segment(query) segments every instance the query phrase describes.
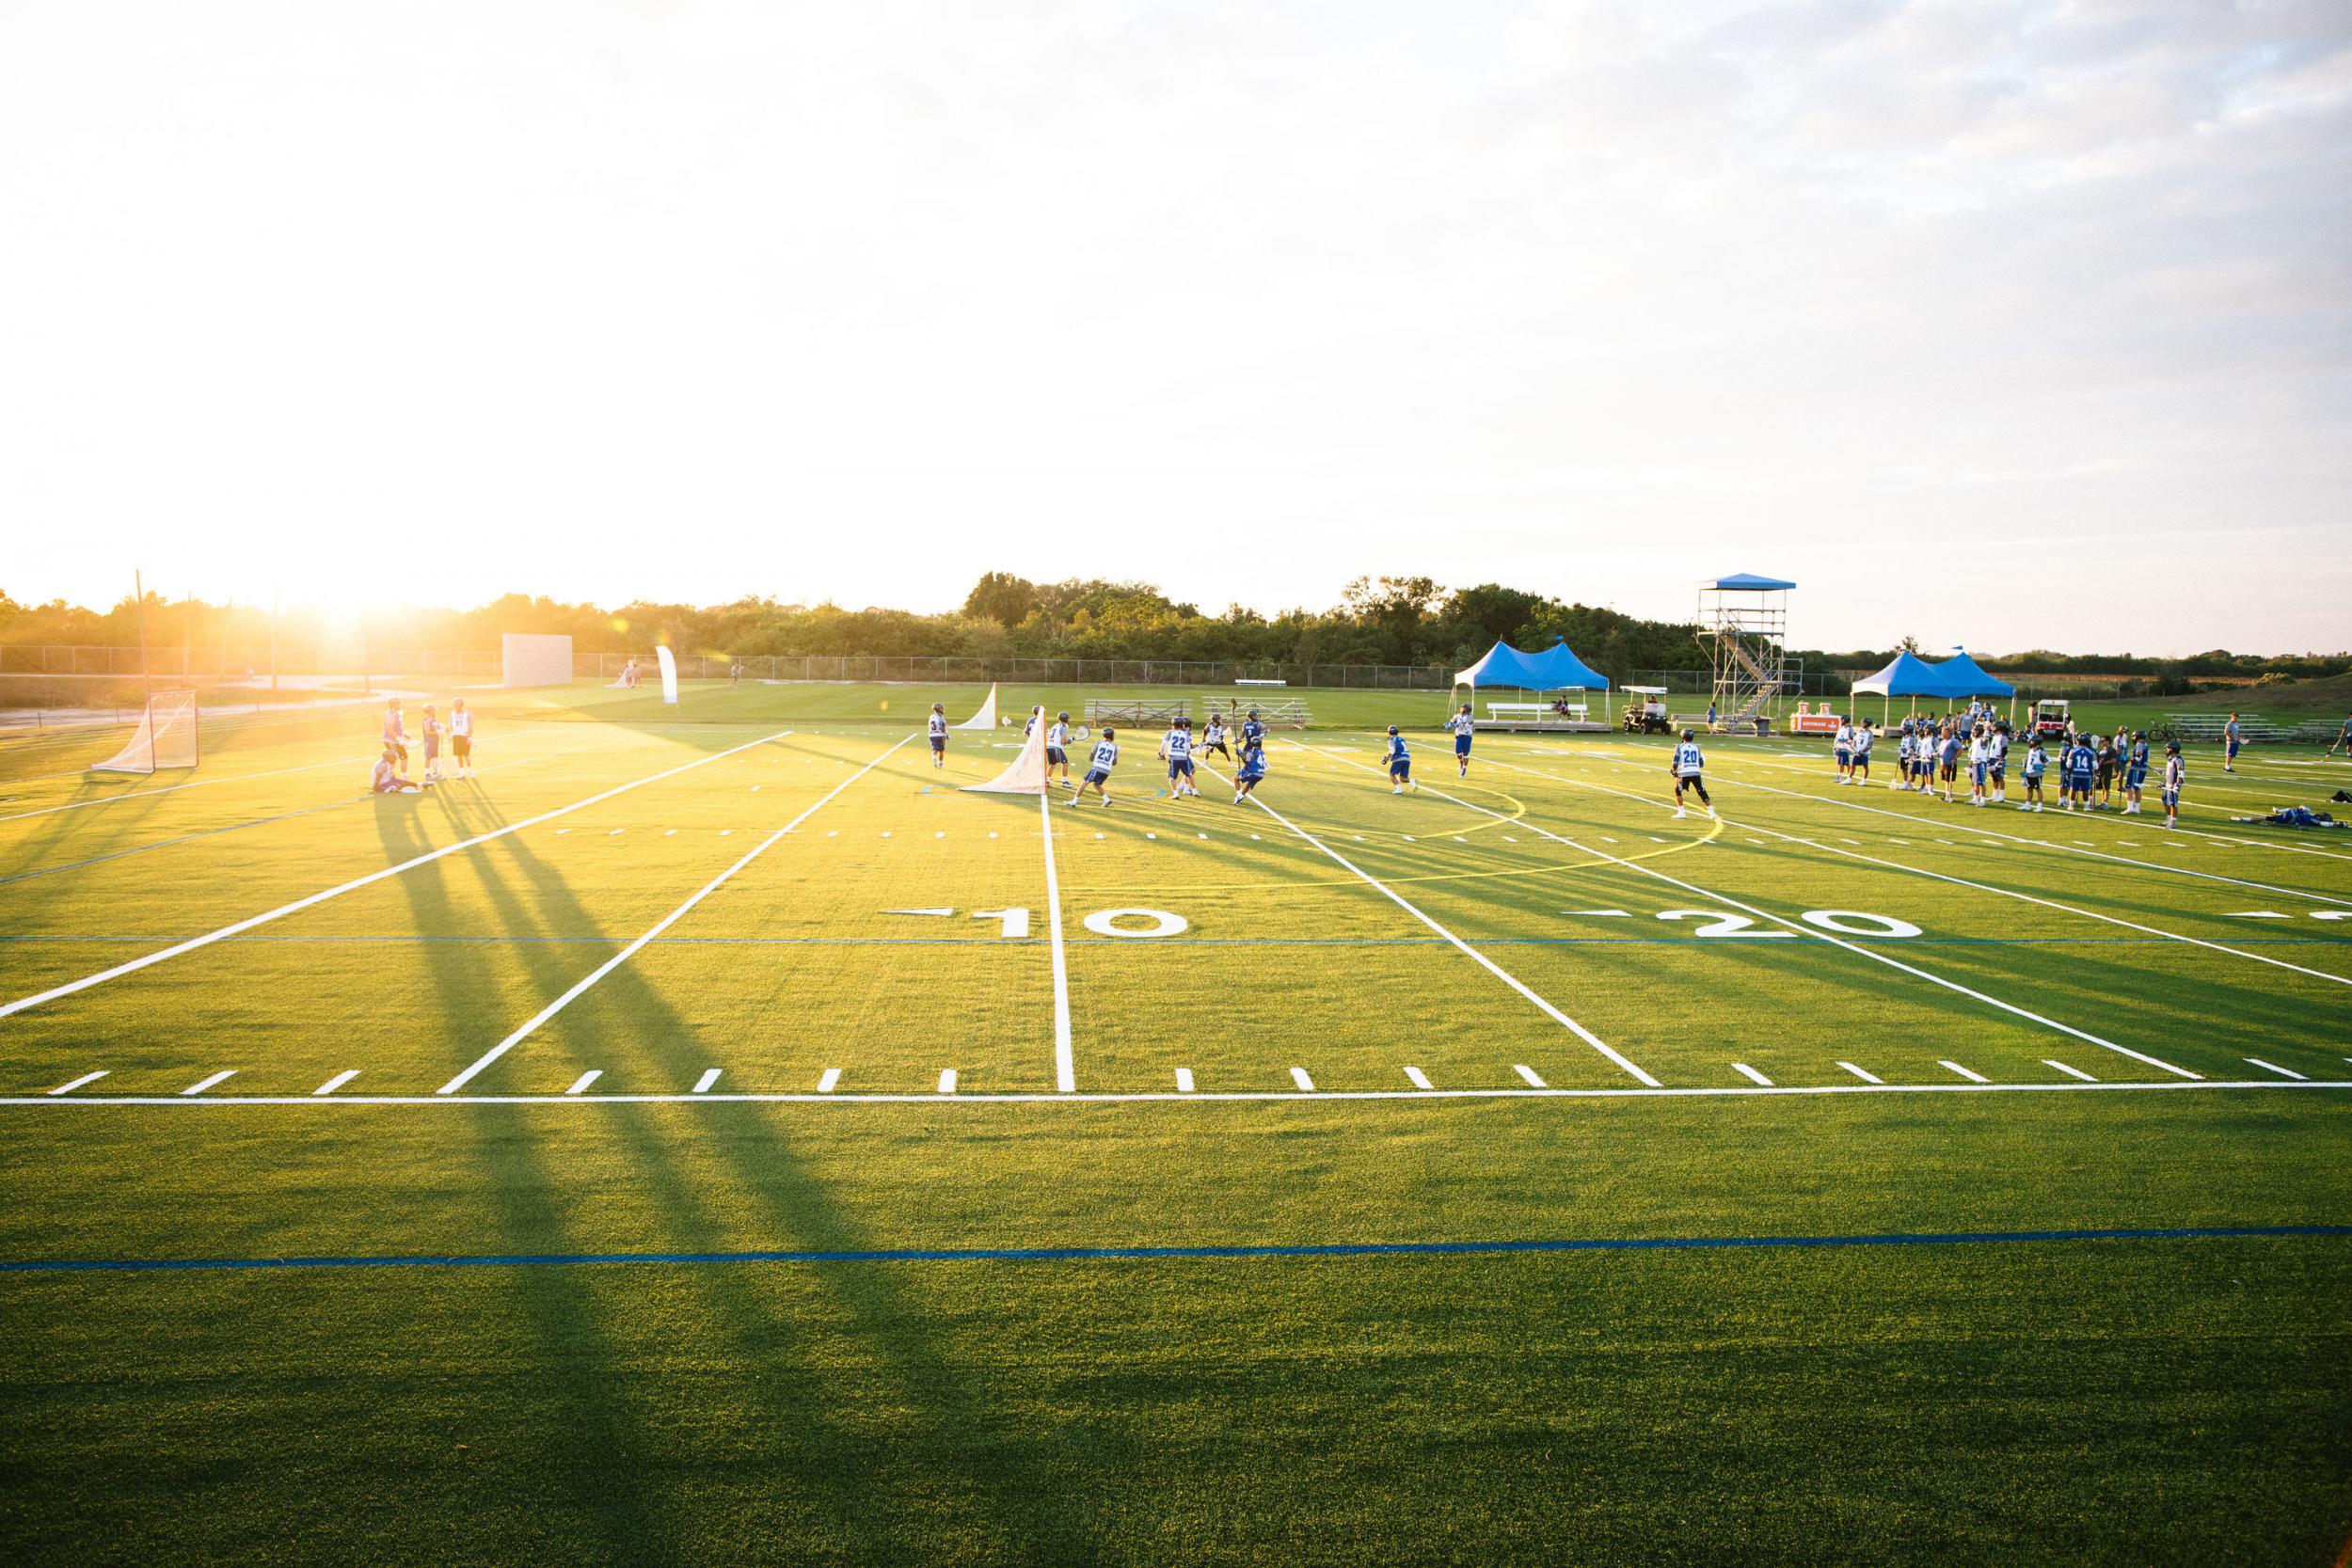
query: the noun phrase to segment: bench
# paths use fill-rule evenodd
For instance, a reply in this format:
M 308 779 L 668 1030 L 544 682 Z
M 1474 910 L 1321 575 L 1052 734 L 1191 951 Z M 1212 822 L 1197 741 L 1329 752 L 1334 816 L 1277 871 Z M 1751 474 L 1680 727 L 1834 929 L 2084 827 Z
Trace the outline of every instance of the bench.
M 1563 717 L 1581 721 L 1589 716 L 1589 705 L 1581 703 L 1565 705 L 1565 713 L 1562 714 L 1550 703 L 1507 702 L 1490 702 L 1486 705 L 1488 720 L 1523 719 L 1540 720 L 1554 717 Z
M 1190 705 L 1186 701 L 1154 702 L 1129 700 L 1089 700 L 1084 705 L 1085 716 L 1090 729 L 1106 723 L 1166 728 L 1179 717 L 1189 717 Z
M 1200 698 L 1203 715 L 1222 715 L 1229 727 L 1238 727 L 1248 711 L 1253 708 L 1258 711 L 1261 722 L 1270 729 L 1306 730 L 1311 722 L 1308 705 L 1304 700 L 1296 698 L 1265 698 L 1253 695 L 1240 696 L 1226 692 L 1211 692 Z

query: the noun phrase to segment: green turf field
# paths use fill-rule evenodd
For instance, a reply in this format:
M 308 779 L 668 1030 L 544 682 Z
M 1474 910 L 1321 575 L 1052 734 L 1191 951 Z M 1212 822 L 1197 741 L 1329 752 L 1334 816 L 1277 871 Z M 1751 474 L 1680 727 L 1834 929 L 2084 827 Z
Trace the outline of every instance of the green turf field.
M 359 794 L 375 726 L 368 707 L 215 725 L 194 773 L 97 779 L 79 770 L 119 736 L 54 736 L 0 745 L 0 1534 L 13 1561 L 785 1562 L 2335 1562 L 2352 1522 L 2352 845 L 2230 820 L 2352 786 L 2352 766 L 2308 748 L 2193 757 L 2183 832 L 2147 816 L 2031 815 L 1833 784 L 1820 741 L 1711 741 L 1708 780 L 1723 816 L 1673 818 L 1659 741 L 1483 734 L 1460 781 L 1427 693 L 1311 693 L 1318 727 L 1275 736 L 1261 806 L 1167 797 L 1149 735 L 1128 735 L 1110 809 L 958 792 L 1010 760 L 1017 736 L 958 734 L 938 770 L 916 731 L 933 693 L 908 688 L 691 688 L 680 708 L 606 689 L 480 697 L 482 776 L 410 799 Z M 1394 796 L 1376 768 L 1378 725 L 1413 728 L 1418 793 Z M 1006 709 L 1098 694 L 1005 689 Z

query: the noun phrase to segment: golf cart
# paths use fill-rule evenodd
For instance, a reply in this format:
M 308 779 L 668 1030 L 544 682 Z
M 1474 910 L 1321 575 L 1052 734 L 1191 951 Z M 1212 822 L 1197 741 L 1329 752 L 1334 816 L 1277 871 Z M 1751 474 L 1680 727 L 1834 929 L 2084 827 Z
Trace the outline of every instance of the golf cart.
M 1628 734 L 1665 734 L 1671 731 L 1671 721 L 1665 703 L 1666 689 L 1628 685 L 1619 689 L 1629 696 L 1622 712 L 1622 726 Z
M 2042 699 L 2035 704 L 2031 723 L 2031 733 L 2037 736 L 2060 736 L 2072 733 L 2070 703 L 2063 699 Z

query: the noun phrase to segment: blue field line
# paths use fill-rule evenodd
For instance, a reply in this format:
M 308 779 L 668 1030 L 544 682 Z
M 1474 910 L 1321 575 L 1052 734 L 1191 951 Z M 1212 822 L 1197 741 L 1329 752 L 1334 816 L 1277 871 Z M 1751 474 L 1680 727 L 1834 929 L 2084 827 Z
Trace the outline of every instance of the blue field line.
M 0 886 L 123 858 L 252 827 L 285 821 L 370 799 L 370 794 L 361 793 L 289 813 L 244 821 L 73 862 L 0 878 Z
M 1624 1238 L 1279 1244 L 1173 1245 L 636 1253 L 332 1256 L 241 1259 L 148 1259 L 0 1261 L 0 1273 L 138 1273 L 226 1270 L 523 1267 L 633 1264 L 803 1264 L 990 1261 L 1024 1263 L 1112 1261 L 1304 1259 L 1404 1256 L 1458 1256 L 1626 1251 L 1861 1247 L 2106 1242 L 2352 1237 L 2352 1226 L 2298 1226 L 2151 1227 L 1797 1236 Z

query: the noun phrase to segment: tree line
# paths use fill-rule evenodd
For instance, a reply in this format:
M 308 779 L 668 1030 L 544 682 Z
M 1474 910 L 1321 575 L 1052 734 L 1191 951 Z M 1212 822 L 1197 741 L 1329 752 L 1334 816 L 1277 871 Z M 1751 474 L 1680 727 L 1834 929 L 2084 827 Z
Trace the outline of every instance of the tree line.
M 1621 680 L 1640 671 L 1697 669 L 1706 660 L 1693 623 L 1649 620 L 1490 582 L 1454 590 L 1424 577 L 1357 578 L 1332 608 L 1266 613 L 1236 604 L 1213 614 L 1144 583 L 1084 579 L 1041 583 L 993 571 L 978 579 L 960 610 L 931 615 L 893 609 L 792 604 L 758 595 L 709 606 L 635 601 L 614 609 L 512 594 L 469 610 L 408 607 L 367 610 L 355 625 L 308 606 L 284 612 L 276 632 L 284 648 L 495 650 L 501 632 L 567 633 L 579 653 L 639 652 L 658 643 L 709 657 L 891 656 L 1179 660 L 1274 664 L 1467 666 L 1500 640 L 1534 650 L 1562 636 L 1590 666 Z M 269 609 L 148 594 L 144 607 L 128 595 L 103 611 L 68 603 L 21 604 L 0 590 L 0 644 L 136 645 L 143 607 L 149 646 L 258 650 L 269 645 Z M 2217 649 L 2178 659 L 2035 650 L 1977 657 L 1999 673 L 2137 676 L 2153 691 L 2188 690 L 2190 681 L 2329 676 L 2352 669 L 2352 653 L 2257 656 Z M 1897 648 L 1790 651 L 1810 672 L 1866 671 L 1884 665 Z

